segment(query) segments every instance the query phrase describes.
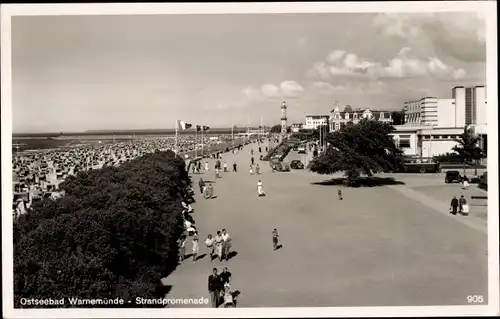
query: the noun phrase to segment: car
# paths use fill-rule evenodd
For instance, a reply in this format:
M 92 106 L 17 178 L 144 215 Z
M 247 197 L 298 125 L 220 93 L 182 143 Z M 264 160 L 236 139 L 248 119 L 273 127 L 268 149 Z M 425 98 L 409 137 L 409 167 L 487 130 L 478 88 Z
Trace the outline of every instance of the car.
M 299 160 L 292 160 L 290 163 L 290 168 L 295 169 L 304 169 L 304 164 Z
M 288 163 L 284 163 L 277 159 L 274 159 L 270 161 L 270 166 L 275 168 L 274 169 L 278 172 L 286 172 L 290 171 L 290 164 Z
M 298 147 L 297 150 L 299 154 L 305 154 L 306 152 L 306 147 L 303 145 L 302 145 Z
M 459 171 L 447 171 L 445 177 L 445 183 L 455 183 L 453 182 L 461 183 L 463 179 Z

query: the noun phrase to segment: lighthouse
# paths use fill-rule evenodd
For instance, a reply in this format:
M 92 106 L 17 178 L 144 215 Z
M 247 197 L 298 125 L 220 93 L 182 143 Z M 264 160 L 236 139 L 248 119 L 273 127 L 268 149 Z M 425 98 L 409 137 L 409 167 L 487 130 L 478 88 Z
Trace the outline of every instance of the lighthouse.
M 287 133 L 287 121 L 286 110 L 287 108 L 286 103 L 284 100 L 281 105 L 281 114 L 282 112 L 281 119 L 281 134 L 284 135 Z

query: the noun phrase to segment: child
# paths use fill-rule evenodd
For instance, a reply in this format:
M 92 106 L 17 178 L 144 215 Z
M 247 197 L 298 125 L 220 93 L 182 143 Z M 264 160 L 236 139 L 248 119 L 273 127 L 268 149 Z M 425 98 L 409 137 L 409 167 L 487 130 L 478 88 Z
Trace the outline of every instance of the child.
M 199 250 L 199 245 L 197 236 L 194 236 L 192 240 L 192 251 L 193 261 L 194 263 L 197 259 L 198 254 Z
M 273 250 L 277 250 L 278 244 L 278 239 L 279 235 L 277 229 L 274 229 L 272 233 L 273 249 Z
M 186 247 L 187 240 L 185 236 L 183 236 L 179 239 L 178 244 L 179 242 L 179 261 L 181 262 L 185 259 Z
M 339 188 L 338 191 L 338 196 L 339 200 L 342 200 L 343 198 L 342 190 Z

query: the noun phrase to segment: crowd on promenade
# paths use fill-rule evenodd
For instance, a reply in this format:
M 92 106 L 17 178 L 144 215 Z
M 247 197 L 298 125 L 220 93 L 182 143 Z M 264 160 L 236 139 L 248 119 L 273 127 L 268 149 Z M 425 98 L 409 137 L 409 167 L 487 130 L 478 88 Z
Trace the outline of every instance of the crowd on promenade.
M 70 147 L 45 150 L 28 150 L 21 152 L 15 152 L 12 159 L 13 177 L 13 216 L 16 217 L 27 212 L 34 203 L 44 198 L 57 198 L 64 195 L 59 189 L 59 184 L 69 176 L 74 175 L 81 171 L 87 171 L 101 168 L 105 166 L 118 166 L 123 163 L 155 151 L 178 150 L 182 155 L 191 152 L 190 156 L 194 156 L 193 151 L 198 151 L 201 155 L 204 151 L 208 153 L 222 142 L 218 139 L 212 139 L 205 137 L 203 143 L 198 136 L 197 140 L 192 136 L 182 136 L 177 137 L 177 147 L 175 137 L 145 138 L 141 139 L 109 141 L 83 144 Z

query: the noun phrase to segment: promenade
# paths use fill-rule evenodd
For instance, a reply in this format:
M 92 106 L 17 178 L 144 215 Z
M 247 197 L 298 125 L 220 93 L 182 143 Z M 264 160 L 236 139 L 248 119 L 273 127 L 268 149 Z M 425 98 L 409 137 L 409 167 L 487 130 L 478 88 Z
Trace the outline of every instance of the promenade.
M 243 151 L 222 155 L 231 171 L 233 160 L 238 164 L 238 172 L 221 173 L 223 177 L 214 183 L 214 194 L 218 197 L 211 200 L 202 199 L 197 186 L 200 177 L 211 182 L 215 180 L 213 169 L 215 160 L 208 160 L 211 172 L 192 175 L 196 193 L 193 216 L 199 229 L 200 255 L 207 253 L 203 243 L 208 234 L 226 228 L 232 237 L 232 249 L 238 254 L 226 262 L 210 261 L 207 255 L 195 262 L 190 259 L 185 260 L 173 273 L 162 281 L 171 288 L 168 298 L 208 298 L 207 281 L 212 269 L 227 266 L 233 277 L 232 288 L 241 292 L 238 298 L 238 307 L 321 306 L 394 306 L 467 305 L 467 295 L 483 295 L 487 302 L 487 237 L 483 231 L 452 219 L 460 217 L 440 213 L 428 205 L 422 204 L 422 198 L 415 198 L 394 188 L 423 186 L 418 183 L 412 184 L 411 177 L 404 177 L 406 185 L 399 186 L 350 189 L 344 189 L 344 201 L 339 201 L 336 196 L 337 186 L 324 186 L 311 184 L 331 178 L 304 171 L 294 171 L 287 173 L 272 173 L 268 162 L 260 162 L 257 143 L 244 146 Z M 259 176 L 249 174 L 251 147 L 263 173 Z M 282 249 L 272 251 L 271 233 L 274 227 L 279 230 Z M 267 197 L 257 198 L 256 186 L 259 179 L 263 182 Z M 298 154 L 292 153 L 289 158 L 302 158 Z M 191 239 L 187 246 L 187 253 L 191 252 Z

